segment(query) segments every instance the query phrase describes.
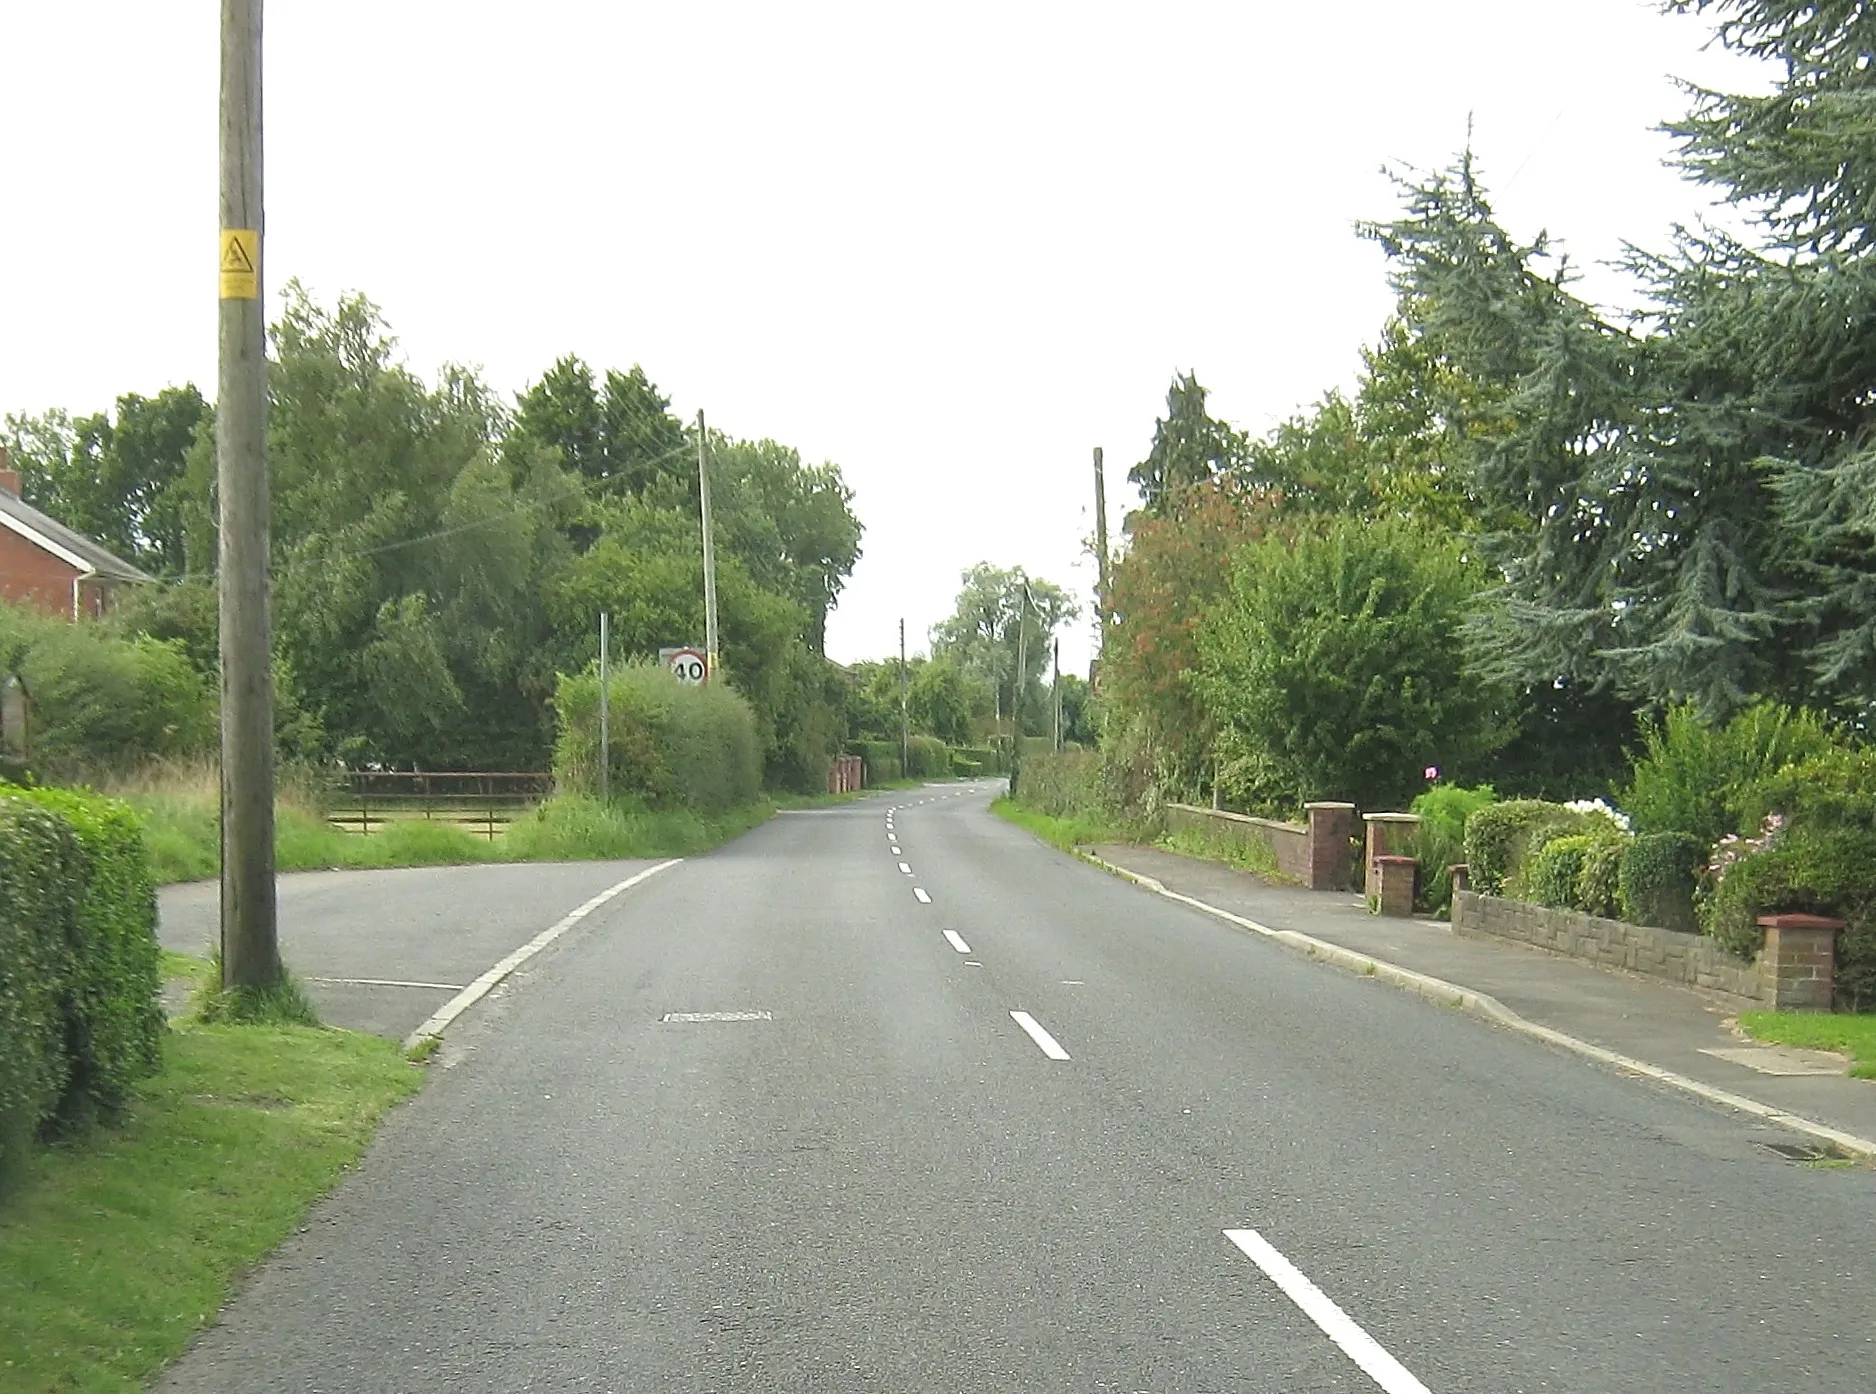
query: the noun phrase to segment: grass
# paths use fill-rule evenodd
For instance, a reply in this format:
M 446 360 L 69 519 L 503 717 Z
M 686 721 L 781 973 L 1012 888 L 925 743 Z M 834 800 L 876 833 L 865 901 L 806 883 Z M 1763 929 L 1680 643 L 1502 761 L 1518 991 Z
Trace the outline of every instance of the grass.
M 360 1156 L 385 1111 L 419 1087 L 422 1071 L 401 1058 L 394 1043 L 349 1032 L 299 1027 L 234 1027 L 190 1023 L 168 1037 L 163 1071 L 141 1087 L 124 1123 L 45 1150 L 27 1160 L 0 1204 L 0 1393 L 136 1391 L 213 1319 L 234 1281 L 298 1227 L 311 1204 Z
M 1049 844 L 1072 853 L 1077 847 L 1097 843 L 1149 843 L 1186 856 L 1222 862 L 1272 881 L 1281 880 L 1274 851 L 1260 843 L 1247 844 L 1190 830 L 1158 834 L 1091 815 L 1067 817 L 1041 812 L 1005 796 L 993 801 L 992 810 L 1003 818 L 1027 830 Z
M 1771 1043 L 1843 1053 L 1852 1057 L 1851 1076 L 1876 1080 L 1876 1014 L 1856 1015 L 1759 1010 L 1740 1013 L 1739 1026 L 1755 1039 Z
M 630 800 L 603 801 L 576 795 L 556 796 L 512 823 L 493 841 L 450 822 L 397 818 L 369 836 L 335 827 L 322 816 L 314 791 L 284 780 L 276 806 L 276 862 L 279 870 L 365 869 L 503 862 L 561 861 L 686 856 L 705 852 L 765 821 L 780 806 L 795 806 L 786 795 L 712 816 L 681 810 L 652 810 Z M 219 870 L 218 780 L 211 766 L 159 768 L 107 784 L 103 791 L 126 800 L 141 814 L 154 877 L 158 884 L 212 878 Z

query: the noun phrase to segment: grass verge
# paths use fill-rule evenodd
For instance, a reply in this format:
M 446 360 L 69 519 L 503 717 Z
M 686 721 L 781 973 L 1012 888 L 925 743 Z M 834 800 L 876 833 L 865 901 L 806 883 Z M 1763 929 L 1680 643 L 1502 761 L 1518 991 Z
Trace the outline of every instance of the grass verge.
M 1005 795 L 993 800 L 991 807 L 993 812 L 1061 850 L 1073 852 L 1077 846 L 1101 842 L 1130 842 L 1139 840 L 1137 832 L 1116 826 L 1092 817 L 1063 817 L 1042 812 L 1024 805 Z
M 384 1112 L 419 1087 L 422 1071 L 401 1058 L 394 1043 L 355 1033 L 299 1027 L 239 1027 L 185 1024 L 167 1039 L 163 1071 L 140 1088 L 124 1123 L 42 1151 L 26 1162 L 0 1206 L 0 1391 L 134 1391 L 183 1348 L 212 1319 L 236 1278 L 280 1243 L 364 1149 Z
M 766 801 L 710 817 L 685 810 L 653 810 L 628 800 L 603 801 L 574 794 L 551 798 L 530 815 L 514 822 L 492 842 L 451 823 L 402 818 L 367 836 L 333 827 L 315 812 L 283 798 L 276 811 L 276 859 L 279 870 L 368 869 L 502 862 L 559 861 L 686 856 L 706 851 L 766 821 L 776 806 Z M 129 792 L 123 795 L 143 817 L 153 876 L 158 884 L 211 878 L 219 868 L 219 833 L 216 801 L 213 792 Z
M 1852 1057 L 1851 1076 L 1876 1080 L 1876 1014 L 1849 1015 L 1759 1010 L 1742 1012 L 1738 1018 L 1741 1029 L 1756 1039 L 1770 1043 L 1845 1053 Z

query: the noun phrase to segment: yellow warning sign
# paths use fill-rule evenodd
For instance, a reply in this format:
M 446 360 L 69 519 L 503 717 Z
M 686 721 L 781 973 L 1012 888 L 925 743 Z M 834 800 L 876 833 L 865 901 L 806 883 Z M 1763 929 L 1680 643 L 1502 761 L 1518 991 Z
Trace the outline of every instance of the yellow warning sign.
M 259 293 L 260 234 L 256 229 L 221 229 L 219 257 L 220 299 L 254 299 Z

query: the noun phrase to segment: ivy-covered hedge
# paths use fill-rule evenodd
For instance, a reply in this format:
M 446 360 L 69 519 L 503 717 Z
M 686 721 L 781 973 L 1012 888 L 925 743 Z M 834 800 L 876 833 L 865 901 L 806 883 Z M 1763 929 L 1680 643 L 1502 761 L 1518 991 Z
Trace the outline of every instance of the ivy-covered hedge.
M 164 1025 L 159 1003 L 160 955 L 156 938 L 156 905 L 136 815 L 119 802 L 60 790 L 0 789 L 0 1170 L 37 1137 L 121 1105 L 134 1081 L 157 1068 Z

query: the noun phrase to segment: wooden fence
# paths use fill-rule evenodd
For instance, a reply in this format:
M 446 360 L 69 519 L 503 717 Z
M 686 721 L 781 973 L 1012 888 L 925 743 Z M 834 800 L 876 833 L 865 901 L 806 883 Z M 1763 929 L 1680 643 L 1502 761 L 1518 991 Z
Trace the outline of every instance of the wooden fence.
M 391 821 L 417 819 L 450 823 L 493 840 L 511 822 L 528 814 L 553 791 L 552 775 L 532 772 L 454 772 L 348 771 L 340 778 L 326 817 L 334 825 L 363 835 L 378 831 Z

